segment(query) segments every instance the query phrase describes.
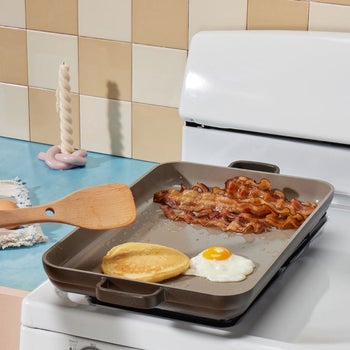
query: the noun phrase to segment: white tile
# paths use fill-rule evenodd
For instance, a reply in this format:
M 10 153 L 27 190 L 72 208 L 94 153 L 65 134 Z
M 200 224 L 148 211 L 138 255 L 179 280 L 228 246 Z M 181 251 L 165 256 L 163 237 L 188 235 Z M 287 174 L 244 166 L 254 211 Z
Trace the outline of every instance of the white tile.
M 56 89 L 58 85 L 58 73 L 59 65 L 64 62 L 70 67 L 70 74 L 71 92 L 78 92 L 78 52 L 77 37 L 69 35 L 42 32 L 40 31 L 30 31 L 27 32 L 28 60 L 28 81 L 30 86 L 43 88 Z
M 25 28 L 25 0 L 0 0 L 0 25 L 17 27 L 21 28 Z
M 111 154 L 126 157 L 131 157 L 131 102 L 80 95 L 80 102 L 81 148 L 100 153 Z
M 246 29 L 247 7 L 247 0 L 189 0 L 189 40 L 197 32 L 205 30 L 239 30 Z
M 0 128 L 1 136 L 25 140 L 29 140 L 30 137 L 29 126 L 28 91 L 28 87 L 0 83 Z
M 324 3 L 310 2 L 309 17 L 309 30 L 326 31 L 342 31 L 346 32 L 350 31 L 350 6 L 344 6 Z
M 84 36 L 99 38 L 122 41 L 131 42 L 131 0 L 101 0 L 97 2 L 94 0 L 79 0 L 78 6 L 79 26 L 79 35 Z
M 133 44 L 133 76 L 132 87 L 133 101 L 138 102 L 178 108 L 179 104 L 183 79 L 187 56 L 187 51 L 183 50 L 164 48 L 151 46 L 139 45 Z

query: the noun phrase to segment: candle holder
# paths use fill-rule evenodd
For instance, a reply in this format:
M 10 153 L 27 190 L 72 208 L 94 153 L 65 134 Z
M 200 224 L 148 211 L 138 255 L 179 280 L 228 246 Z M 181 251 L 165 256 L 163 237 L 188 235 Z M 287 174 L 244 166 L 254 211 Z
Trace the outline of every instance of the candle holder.
M 40 152 L 38 156 L 39 159 L 44 161 L 50 168 L 57 170 L 64 170 L 71 169 L 77 167 L 82 167 L 86 165 L 86 161 L 87 151 L 85 150 L 76 150 L 70 154 L 65 154 L 61 152 L 61 147 L 58 145 L 50 147 L 47 152 Z

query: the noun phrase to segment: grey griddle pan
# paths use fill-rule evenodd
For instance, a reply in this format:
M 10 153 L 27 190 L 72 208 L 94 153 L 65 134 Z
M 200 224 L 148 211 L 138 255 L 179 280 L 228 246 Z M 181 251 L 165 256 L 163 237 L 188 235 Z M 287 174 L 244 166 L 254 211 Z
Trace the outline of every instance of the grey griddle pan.
M 241 315 L 252 303 L 273 277 L 299 247 L 324 216 L 333 196 L 333 187 L 329 183 L 319 180 L 295 177 L 258 171 L 183 162 L 175 162 L 158 165 L 131 186 L 137 209 L 137 217 L 134 223 L 126 227 L 102 231 L 96 231 L 78 228 L 50 248 L 43 256 L 43 262 L 46 273 L 54 285 L 65 291 L 88 295 L 103 303 L 140 310 L 162 310 L 185 316 L 203 318 L 224 323 Z M 273 188 L 283 189 L 288 198 L 294 197 L 304 201 L 318 202 L 318 206 L 298 230 L 275 230 L 261 234 L 244 234 L 226 233 L 214 228 L 206 228 L 179 222 L 173 222 L 165 218 L 158 204 L 153 203 L 153 194 L 157 191 L 182 184 L 189 186 L 201 181 L 209 186 L 224 187 L 224 183 L 227 179 L 239 175 L 247 176 L 259 181 L 262 177 L 270 180 Z M 211 245 L 227 246 L 233 252 L 253 260 L 257 269 L 242 282 L 211 282 L 201 277 L 181 276 L 159 283 L 139 282 L 103 275 L 100 266 L 102 258 L 111 247 L 129 241 L 134 241 L 160 244 L 175 248 L 192 257 Z

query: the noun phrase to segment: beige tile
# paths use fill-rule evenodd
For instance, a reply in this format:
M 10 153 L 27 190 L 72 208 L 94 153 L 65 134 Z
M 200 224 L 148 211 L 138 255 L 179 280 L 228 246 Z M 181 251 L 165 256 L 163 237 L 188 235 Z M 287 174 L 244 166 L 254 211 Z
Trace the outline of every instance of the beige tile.
M 79 38 L 79 74 L 80 92 L 85 95 L 130 101 L 131 99 L 131 44 L 129 43 L 89 38 Z M 116 88 L 110 89 L 110 85 Z
M 70 34 L 77 34 L 78 30 L 78 9 L 77 0 L 26 0 L 26 10 L 27 28 L 30 29 L 59 33 Z
M 309 26 L 309 30 L 322 31 L 341 31 L 350 32 L 350 6 L 346 6 L 326 4 L 314 2 L 311 2 L 310 5 Z
M 30 127 L 31 141 L 55 145 L 59 145 L 61 141 L 60 138 L 60 120 L 59 115 L 56 110 L 56 96 L 55 91 L 51 90 L 33 88 L 29 88 L 29 99 Z M 74 148 L 80 148 L 80 143 L 79 100 L 78 94 L 71 94 L 73 129 Z
M 187 49 L 188 45 L 188 0 L 133 0 L 133 42 L 141 44 L 168 47 L 182 49 Z
M 181 160 L 182 128 L 183 122 L 178 114 L 178 110 L 174 108 L 168 108 L 164 107 L 133 103 L 133 158 L 157 162 L 177 161 Z
M 0 0 L 0 25 L 17 27 L 21 28 L 25 28 L 25 0 Z
M 273 29 L 296 30 L 307 30 L 308 26 L 308 1 L 288 0 L 248 0 L 247 29 Z
M 235 30 L 246 29 L 247 4 L 247 0 L 189 0 L 189 36 L 190 38 L 197 32 L 205 30 Z
M 29 123 L 28 100 L 28 87 L 0 83 L 0 114 L 1 136 L 25 140 L 29 140 Z
M 26 31 L 21 29 L 8 28 L 4 27 L 0 27 L 0 81 L 16 84 L 25 85 L 27 84 L 27 62 L 26 39 Z
M 81 113 L 81 140 L 82 148 L 92 151 L 126 157 L 131 157 L 131 102 L 80 95 Z
M 77 37 L 70 35 L 49 33 L 38 31 L 28 31 L 27 34 L 28 58 L 28 74 L 29 84 L 31 87 L 35 87 L 51 89 L 56 89 L 58 85 L 58 73 L 59 65 L 65 62 L 70 68 L 70 76 L 71 92 L 78 92 L 78 56 Z
M 178 107 L 180 99 L 182 85 L 187 56 L 187 51 L 174 49 L 151 46 L 133 44 L 133 101 L 138 102 L 173 107 Z
M 132 0 L 101 0 L 97 2 L 94 0 L 79 0 L 79 35 L 83 36 L 130 42 L 131 42 L 131 4 Z

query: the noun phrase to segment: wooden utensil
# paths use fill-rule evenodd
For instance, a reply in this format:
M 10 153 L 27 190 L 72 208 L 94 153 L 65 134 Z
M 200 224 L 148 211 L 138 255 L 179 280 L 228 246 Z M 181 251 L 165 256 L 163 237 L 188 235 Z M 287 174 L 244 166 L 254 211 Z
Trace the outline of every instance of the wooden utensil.
M 106 184 L 82 189 L 74 192 L 60 199 L 47 204 L 37 206 L 4 210 L 0 210 L 0 227 L 10 227 L 33 223 L 46 222 L 57 222 L 64 223 L 84 228 L 100 230 L 115 228 L 128 225 L 135 220 L 136 214 L 136 209 L 132 193 L 129 187 L 123 184 Z

